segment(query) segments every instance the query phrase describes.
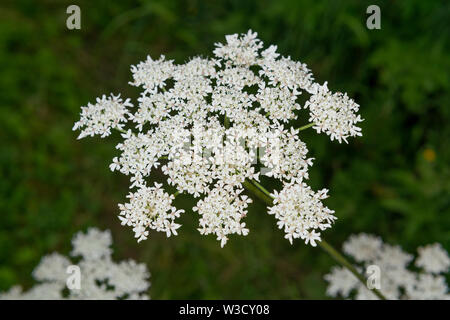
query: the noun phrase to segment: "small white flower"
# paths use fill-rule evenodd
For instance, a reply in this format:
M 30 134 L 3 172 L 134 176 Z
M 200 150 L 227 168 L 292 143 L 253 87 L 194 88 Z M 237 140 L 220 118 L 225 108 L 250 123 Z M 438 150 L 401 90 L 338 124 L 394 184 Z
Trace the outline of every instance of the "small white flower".
M 341 295 L 345 297 L 349 296 L 351 292 L 359 286 L 359 281 L 347 268 L 333 266 L 330 273 L 324 276 L 324 279 L 329 283 L 327 289 L 326 293 L 330 296 L 335 297 Z
M 199 225 L 198 229 L 202 235 L 215 234 L 222 247 L 225 245 L 228 240 L 228 235 L 235 234 L 246 236 L 249 231 L 241 220 L 243 218 L 247 215 L 247 205 L 253 201 L 245 195 L 239 195 L 242 190 L 227 190 L 221 186 L 212 190 L 205 199 L 199 200 L 193 210 L 200 215 Z
M 227 44 L 217 43 L 214 52 L 215 56 L 219 58 L 224 64 L 232 64 L 246 66 L 250 66 L 256 63 L 258 56 L 258 50 L 262 48 L 263 44 L 257 37 L 257 33 L 249 30 L 247 34 L 244 34 L 240 36 L 238 34 L 228 35 L 226 37 Z
M 175 231 L 180 225 L 174 223 L 175 218 L 179 217 L 184 210 L 178 210 L 172 206 L 173 197 L 166 193 L 161 187 L 161 185 L 155 183 L 154 187 L 141 187 L 136 193 L 131 193 L 127 196 L 131 201 L 125 204 L 119 204 L 120 212 L 119 218 L 121 219 L 122 223 L 133 227 L 134 233 L 139 242 L 148 238 L 150 229 L 166 233 L 168 237 L 172 234 L 176 234 Z
M 77 139 L 81 139 L 87 136 L 99 135 L 103 138 L 111 134 L 111 129 L 123 129 L 124 123 L 127 122 L 126 116 L 129 116 L 130 114 L 127 108 L 133 106 L 129 101 L 131 99 L 122 100 L 119 95 L 116 96 L 112 95 L 107 98 L 104 94 L 101 98 L 97 98 L 96 104 L 88 103 L 88 107 L 81 107 L 81 113 L 80 120 L 73 125 L 73 130 L 83 129 Z
M 69 259 L 57 253 L 53 253 L 43 257 L 38 265 L 33 272 L 33 276 L 36 280 L 41 281 L 63 281 L 67 278 L 66 269 L 71 263 Z
M 335 212 L 323 205 L 322 200 L 328 197 L 326 188 L 316 193 L 304 183 L 296 184 L 286 184 L 279 193 L 275 191 L 273 195 L 274 199 L 274 205 L 268 209 L 268 214 L 273 214 L 278 221 L 278 227 L 284 230 L 286 234 L 285 238 L 289 240 L 292 245 L 292 240 L 298 238 L 304 239 L 306 244 L 310 243 L 312 246 L 316 246 L 316 240 L 320 242 L 320 232 L 315 231 L 329 229 L 336 218 L 333 214 Z
M 416 266 L 421 267 L 428 272 L 432 273 L 436 273 L 447 272 L 450 266 L 450 259 L 448 255 L 447 250 L 446 252 L 440 243 L 436 243 L 421 247 L 418 248 L 418 253 L 419 255 L 416 261 Z
M 365 261 L 372 261 L 376 259 L 378 253 L 381 248 L 383 243 L 380 237 L 374 236 L 369 234 L 361 233 L 357 235 L 351 235 L 348 240 L 344 243 L 343 248 L 343 252 L 354 257 L 356 261 L 360 262 Z
M 74 236 L 72 241 L 73 249 L 71 253 L 72 256 L 81 256 L 86 260 L 95 259 L 99 259 L 108 256 L 112 255 L 112 250 L 110 247 L 112 244 L 112 238 L 111 234 L 109 230 L 105 231 L 101 231 L 95 228 L 90 228 L 85 234 L 79 233 Z
M 361 129 L 355 125 L 363 120 L 357 112 L 359 111 L 359 105 L 357 104 L 345 94 L 339 92 L 333 93 L 328 89 L 326 81 L 323 86 L 316 85 L 314 90 L 316 91 L 305 104 L 305 108 L 309 108 L 310 114 L 310 120 L 315 124 L 313 128 L 319 133 L 323 132 L 330 136 L 331 140 L 337 139 L 340 142 L 344 141 L 347 142 L 347 137 L 362 136 Z
M 306 232 L 300 236 L 304 239 L 306 244 L 310 243 L 311 245 L 311 246 L 315 247 L 317 245 L 315 241 L 317 240 L 319 241 L 321 240 L 320 235 L 320 233 L 316 233 L 313 229 L 311 232 Z
M 137 86 L 142 86 L 146 92 L 155 93 L 157 88 L 163 88 L 167 79 L 171 77 L 176 68 L 172 60 L 166 61 L 164 54 L 158 60 L 154 60 L 148 55 L 146 61 L 142 62 L 135 66 L 131 66 L 131 70 L 133 74 L 134 81 L 129 83 L 132 85 Z

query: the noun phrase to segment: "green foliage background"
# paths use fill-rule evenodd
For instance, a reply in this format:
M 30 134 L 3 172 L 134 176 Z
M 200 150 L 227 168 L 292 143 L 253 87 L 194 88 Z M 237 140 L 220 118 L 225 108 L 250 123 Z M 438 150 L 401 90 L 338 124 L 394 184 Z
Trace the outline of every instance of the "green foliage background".
M 279 0 L 231 1 L 170 0 L 97 1 L 13 0 L 0 3 L 0 292 L 15 284 L 32 285 L 31 272 L 42 256 L 53 251 L 68 253 L 72 234 L 91 225 L 113 230 L 117 259 L 131 258 L 147 263 L 152 273 L 151 296 L 156 299 L 190 298 L 303 299 L 324 298 L 326 285 L 321 278 L 335 262 L 319 248 L 308 247 L 299 241 L 291 247 L 259 201 L 252 206 L 247 222 L 251 229 L 248 237 L 235 237 L 222 249 L 213 237 L 201 237 L 196 230 L 197 218 L 189 209 L 183 217 L 180 237 L 166 237 L 153 232 L 150 239 L 137 245 L 129 228 L 120 227 L 117 203 L 123 202 L 128 191 L 127 178 L 107 169 L 119 138 L 75 140 L 77 134 L 70 130 L 78 118 L 79 108 L 103 93 L 118 93 L 135 98 L 139 92 L 126 84 L 130 79 L 129 67 L 148 56 L 157 57 L 162 54 L 181 63 L 193 55 L 209 55 L 215 42 L 223 41 L 226 34 L 255 30 L 266 44 L 277 44 L 280 52 L 308 64 L 320 82 L 327 81 L 333 90 L 345 91 L 361 105 L 363 137 L 341 145 L 311 131 L 303 134 L 312 156 L 316 158 L 309 181 L 314 188 L 329 187 L 331 196 L 327 202 L 339 218 L 335 226 L 323 235 L 338 248 L 351 233 L 368 232 L 380 235 L 387 241 L 400 244 L 409 251 L 427 243 L 440 242 L 450 250 L 450 24 L 450 1 L 317 1 Z M 65 26 L 67 5 L 78 4 L 82 11 L 82 29 L 70 31 Z M 379 4 L 382 15 L 382 30 L 369 30 L 365 27 L 368 4 Z M 191 208 L 193 200 L 181 195 L 176 201 L 180 207 Z

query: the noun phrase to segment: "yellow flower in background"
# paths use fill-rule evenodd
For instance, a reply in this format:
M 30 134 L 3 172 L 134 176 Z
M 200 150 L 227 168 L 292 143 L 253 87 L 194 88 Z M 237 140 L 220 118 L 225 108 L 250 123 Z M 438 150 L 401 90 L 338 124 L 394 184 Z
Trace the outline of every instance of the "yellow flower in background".
M 430 148 L 426 148 L 423 153 L 423 157 L 429 162 L 434 162 L 435 158 L 436 158 L 436 154 L 434 150 Z

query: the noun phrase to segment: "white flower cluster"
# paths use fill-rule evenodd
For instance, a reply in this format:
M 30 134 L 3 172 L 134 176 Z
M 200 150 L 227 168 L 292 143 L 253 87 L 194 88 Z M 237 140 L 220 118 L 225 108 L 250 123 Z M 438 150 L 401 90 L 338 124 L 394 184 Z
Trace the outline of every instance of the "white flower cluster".
M 201 216 L 199 231 L 204 234 L 215 234 L 223 246 L 226 242 L 229 234 L 247 235 L 248 231 L 241 220 L 246 215 L 249 199 L 241 197 L 245 180 L 259 181 L 260 173 L 281 180 L 285 186 L 272 211 L 285 229 L 288 239 L 301 238 L 313 245 L 320 237 L 318 231 L 329 227 L 334 219 L 332 212 L 320 203 L 326 194 L 325 190 L 315 193 L 304 184 L 313 159 L 307 157 L 308 149 L 291 122 L 298 119 L 298 110 L 309 109 L 311 124 L 319 133 L 324 132 L 334 139 L 347 141 L 348 136 L 360 136 L 358 105 L 345 94 L 330 92 L 325 84 L 319 85 L 305 64 L 280 56 L 273 45 L 265 49 L 255 33 L 250 31 L 245 34 L 227 35 L 225 44 L 217 43 L 213 58 L 196 57 L 184 64 L 178 65 L 162 56 L 156 60 L 150 58 L 130 68 L 134 77 L 131 85 L 141 87 L 143 91 L 132 113 L 127 99 L 124 103 L 115 97 L 109 100 L 102 99 L 82 110 L 81 119 L 74 128 L 84 128 L 80 137 L 96 134 L 108 135 L 111 127 L 122 131 L 123 142 L 116 145 L 121 154 L 114 158 L 110 168 L 130 176 L 130 187 L 139 189 L 129 196 L 130 202 L 120 206 L 120 218 L 124 224 L 132 227 L 139 242 L 147 238 L 149 229 L 166 232 L 169 237 L 180 226 L 173 221 L 182 212 L 171 205 L 173 199 L 158 186 L 147 188 L 147 180 L 153 169 L 158 168 L 166 175 L 168 184 L 174 186 L 178 192 L 201 197 L 195 208 Z M 303 93 L 310 95 L 309 101 L 302 108 L 298 97 Z
M 83 129 L 77 139 L 81 139 L 87 136 L 99 135 L 103 138 L 111 134 L 111 128 L 116 129 L 122 129 L 127 120 L 126 116 L 130 115 L 127 108 L 133 106 L 129 101 L 131 99 L 121 100 L 120 95 L 116 96 L 112 95 L 107 98 L 104 94 L 101 98 L 96 98 L 96 104 L 88 103 L 88 106 L 81 108 L 80 120 L 73 125 L 73 130 Z
M 435 273 L 447 272 L 450 266 L 450 259 L 447 253 L 443 248 L 441 244 L 435 243 L 436 244 L 431 244 L 423 247 L 419 247 L 418 250 L 419 255 L 416 261 L 416 266 L 423 268 L 426 272 Z
M 360 264 L 356 267 L 361 271 L 366 270 L 369 266 L 374 265 L 380 267 L 380 290 L 388 299 L 421 300 L 450 299 L 446 279 L 450 266 L 450 259 L 446 250 L 438 243 L 418 248 L 418 255 L 414 263 L 415 268 L 411 269 L 411 263 L 414 259 L 413 255 L 406 253 L 398 246 L 394 246 L 384 243 L 381 238 L 364 233 L 357 235 L 352 235 L 343 245 L 344 252 L 352 257 Z M 327 294 L 332 297 L 341 296 L 345 298 L 349 298 L 354 295 L 355 299 L 362 300 L 378 299 L 374 293 L 364 285 L 347 269 L 335 266 L 325 278 L 328 282 Z
M 132 260 L 116 263 L 111 259 L 112 251 L 112 240 L 110 231 L 101 231 L 95 228 L 91 228 L 85 233 L 81 232 L 75 235 L 72 241 L 73 249 L 70 255 L 77 258 L 77 263 L 73 264 L 69 258 L 57 253 L 53 253 L 42 258 L 40 263 L 33 272 L 33 277 L 39 283 L 24 293 L 20 286 L 13 286 L 8 292 L 0 293 L 0 299 L 27 300 L 87 299 L 92 300 L 135 299 L 150 299 L 146 293 L 150 285 L 149 279 L 150 275 L 145 264 L 139 264 Z M 80 288 L 67 289 L 66 283 L 71 274 L 68 267 L 74 265 L 80 267 Z
M 299 184 L 294 184 L 286 185 L 283 190 L 279 193 L 275 191 L 273 195 L 274 199 L 274 206 L 269 209 L 268 214 L 274 214 L 278 221 L 277 224 L 280 229 L 284 228 L 286 238 L 292 243 L 293 239 L 300 238 L 304 240 L 306 244 L 310 243 L 312 246 L 316 246 L 316 240 L 320 241 L 320 232 L 316 232 L 318 229 L 322 231 L 331 227 L 331 225 L 336 218 L 333 214 L 334 212 L 323 205 L 321 200 L 326 199 L 328 190 L 325 189 L 315 192 L 308 186 L 304 183 Z
M 176 229 L 181 226 L 173 221 L 175 218 L 180 216 L 183 210 L 177 210 L 172 204 L 174 196 L 166 193 L 161 187 L 162 185 L 155 183 L 155 187 L 148 187 L 144 186 L 134 193 L 130 193 L 127 197 L 131 200 L 127 204 L 118 204 L 121 211 L 119 217 L 123 225 L 133 226 L 133 230 L 139 242 L 143 240 L 147 239 L 148 233 L 147 228 L 159 231 L 166 232 L 168 237 L 172 234 L 177 235 Z
M 319 133 L 324 132 L 330 136 L 331 140 L 337 139 L 341 143 L 343 139 L 347 143 L 347 136 L 362 136 L 361 129 L 355 125 L 362 121 L 361 116 L 357 113 L 359 110 L 359 105 L 357 104 L 345 94 L 339 92 L 335 93 L 330 92 L 327 86 L 327 82 L 325 82 L 323 86 L 315 86 L 316 92 L 311 96 L 310 100 L 306 102 L 305 107 L 308 107 L 310 111 L 310 119 L 314 124 L 313 128 Z
M 193 208 L 193 211 L 197 211 L 201 217 L 199 230 L 202 235 L 215 234 L 220 242 L 222 247 L 225 245 L 228 239 L 227 235 L 230 234 L 247 235 L 249 231 L 241 220 L 247 214 L 246 209 L 251 200 L 246 196 L 239 196 L 240 190 L 233 192 L 228 192 L 221 188 L 216 188 L 210 192 L 206 198 L 198 201 L 197 206 Z

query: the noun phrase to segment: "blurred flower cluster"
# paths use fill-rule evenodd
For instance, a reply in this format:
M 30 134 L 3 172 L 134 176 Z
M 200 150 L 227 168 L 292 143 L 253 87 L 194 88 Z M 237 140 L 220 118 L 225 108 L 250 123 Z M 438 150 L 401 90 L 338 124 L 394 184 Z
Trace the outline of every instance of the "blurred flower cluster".
M 168 184 L 175 187 L 178 193 L 186 193 L 200 199 L 194 208 L 200 215 L 199 231 L 203 234 L 214 234 L 223 246 L 227 242 L 229 234 L 247 235 L 249 231 L 243 219 L 247 214 L 247 206 L 252 200 L 242 193 L 245 181 L 259 181 L 261 173 L 283 182 L 283 188 L 276 196 L 275 205 L 268 211 L 278 219 L 278 226 L 284 229 L 288 240 L 299 238 L 312 245 L 320 238 L 320 232 L 330 227 L 335 218 L 332 211 L 321 203 L 327 193 L 326 189 L 315 192 L 305 184 L 313 158 L 309 157 L 307 146 L 299 137 L 299 129 L 294 127 L 291 122 L 298 119 L 298 111 L 306 109 L 310 118 L 305 120 L 305 125 L 329 136 L 331 140 L 346 141 L 348 137 L 361 136 L 359 106 L 344 93 L 330 91 L 326 82 L 319 85 L 306 65 L 276 52 L 277 47 L 272 45 L 264 49 L 262 42 L 252 30 L 245 34 L 226 35 L 226 43 L 216 43 L 213 58 L 195 57 L 180 66 L 162 56 L 156 60 L 151 57 L 131 68 L 133 79 L 130 84 L 143 89 L 136 106 L 132 107 L 129 99 L 123 100 L 118 96 L 104 97 L 82 109 L 81 118 L 73 128 L 82 130 L 79 137 L 98 135 L 105 137 L 111 133 L 110 128 L 120 130 L 123 141 L 117 145 L 120 155 L 114 158 L 109 168 L 130 176 L 130 188 L 137 190 L 128 194 L 129 202 L 119 205 L 122 224 L 132 227 L 138 241 L 147 239 L 150 229 L 176 235 L 180 225 L 174 221 L 183 211 L 175 208 L 172 203 L 175 195 L 168 195 L 159 183 L 149 187 L 146 180 L 156 167 L 166 175 Z M 310 97 L 302 107 L 299 102 L 301 94 Z
M 117 263 L 112 260 L 112 239 L 110 231 L 101 231 L 95 228 L 91 228 L 85 233 L 81 232 L 75 235 L 72 241 L 73 248 L 71 255 L 77 263 L 73 264 L 69 258 L 57 253 L 53 253 L 42 258 L 40 264 L 33 270 L 33 277 L 39 283 L 24 293 L 20 286 L 14 286 L 8 292 L 0 293 L 0 299 L 25 300 L 85 299 L 105 300 L 126 299 L 150 299 L 146 293 L 150 285 L 149 279 L 150 275 L 145 264 L 139 264 L 132 260 L 124 261 Z M 71 275 L 71 266 L 79 267 L 80 273 L 79 288 L 68 288 L 67 281 Z
M 357 235 L 353 235 L 343 244 L 343 251 L 354 259 L 358 264 L 359 271 L 368 270 L 368 266 L 377 266 L 380 271 L 380 291 L 389 299 L 404 299 L 421 300 L 450 299 L 446 279 L 450 266 L 450 259 L 446 250 L 438 243 L 428 245 L 418 248 L 418 254 L 416 258 L 412 255 L 403 251 L 399 246 L 395 246 L 384 243 L 380 237 L 362 233 Z M 363 284 L 347 269 L 335 266 L 325 278 L 328 283 L 327 294 L 332 297 L 341 296 L 345 298 L 350 298 L 354 295 L 355 299 L 362 300 L 377 299 L 374 293 Z

